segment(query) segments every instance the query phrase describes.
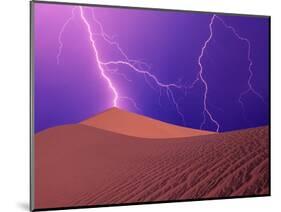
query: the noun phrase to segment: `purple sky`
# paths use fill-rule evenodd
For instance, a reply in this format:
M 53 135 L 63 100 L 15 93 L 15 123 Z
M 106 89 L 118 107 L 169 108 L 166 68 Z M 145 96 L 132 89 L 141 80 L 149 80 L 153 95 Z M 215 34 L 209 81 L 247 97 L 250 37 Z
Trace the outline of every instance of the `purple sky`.
M 210 35 L 209 25 L 214 14 L 202 13 L 148 10 L 94 7 L 82 7 L 82 11 L 78 6 L 35 3 L 34 39 L 35 69 L 35 132 L 54 126 L 79 122 L 104 110 L 113 106 L 114 93 L 108 82 L 102 74 L 97 57 L 90 41 L 90 35 L 85 20 L 89 25 L 99 59 L 103 62 L 116 61 L 128 62 L 114 43 L 120 46 L 129 59 L 143 61 L 146 65 L 129 61 L 131 65 L 141 71 L 149 72 L 151 75 L 136 72 L 133 68 L 122 64 L 102 66 L 105 74 L 119 96 L 117 107 L 167 122 L 175 124 L 199 129 L 204 119 L 204 113 L 206 120 L 201 129 L 216 131 L 218 122 L 220 131 L 226 131 L 259 126 L 268 124 L 268 110 L 269 36 L 269 18 L 263 17 L 224 15 L 218 14 L 211 25 L 213 34 L 207 45 L 200 60 L 201 50 Z M 204 92 L 206 88 L 205 84 L 200 80 L 190 89 L 200 70 L 199 59 L 202 66 L 202 76 L 208 87 L 206 106 L 208 111 L 204 112 Z M 253 75 L 250 80 L 254 93 L 250 90 L 239 100 L 239 96 L 249 88 L 248 83 L 250 75 L 248 55 L 253 63 L 251 67 Z M 180 88 L 170 87 L 164 87 L 172 83 Z M 249 56 L 248 45 L 247 40 L 252 47 Z M 109 37 L 101 36 L 103 30 Z M 58 64 L 57 57 L 60 51 Z M 207 112 L 211 113 L 212 119 Z

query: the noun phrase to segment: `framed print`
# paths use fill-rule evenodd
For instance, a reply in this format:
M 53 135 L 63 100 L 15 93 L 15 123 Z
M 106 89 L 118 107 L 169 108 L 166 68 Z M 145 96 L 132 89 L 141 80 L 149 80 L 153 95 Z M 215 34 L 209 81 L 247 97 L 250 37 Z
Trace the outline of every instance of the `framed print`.
M 31 187 L 31 210 L 43 210 L 155 203 L 228 198 L 270 196 L 270 17 L 268 16 L 140 8 L 52 2 L 31 1 Z

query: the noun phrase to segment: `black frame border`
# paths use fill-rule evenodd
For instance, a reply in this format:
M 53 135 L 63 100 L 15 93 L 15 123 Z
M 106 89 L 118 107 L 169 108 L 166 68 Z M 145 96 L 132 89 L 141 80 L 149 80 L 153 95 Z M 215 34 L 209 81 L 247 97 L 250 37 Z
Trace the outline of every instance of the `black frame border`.
M 30 140 L 29 144 L 30 150 L 30 156 L 29 160 L 30 166 L 30 182 L 29 180 L 30 188 L 30 198 L 29 205 L 30 211 L 48 211 L 57 210 L 78 209 L 95 208 L 104 207 L 121 206 L 144 205 L 164 203 L 170 203 L 187 202 L 196 201 L 215 200 L 238 199 L 244 198 L 267 197 L 271 197 L 271 15 L 257 15 L 249 14 L 233 13 L 198 11 L 191 10 L 171 9 L 155 8 L 113 5 L 92 4 L 88 3 L 80 3 L 62 2 L 52 1 L 30 0 L 29 15 L 29 40 L 30 46 L 29 44 L 30 59 L 29 63 L 30 75 L 30 85 L 29 89 L 30 95 Z M 68 207 L 44 208 L 34 208 L 34 144 L 34 99 L 34 34 L 34 3 L 48 4 L 81 6 L 96 7 L 108 8 L 131 9 L 156 11 L 177 12 L 187 12 L 194 13 L 213 14 L 217 14 L 233 16 L 244 16 L 262 18 L 268 18 L 268 34 L 269 32 L 268 53 L 269 64 L 268 69 L 268 99 L 269 115 L 268 119 L 269 133 L 269 142 L 268 146 L 269 154 L 268 153 L 269 161 L 269 190 L 268 194 L 262 195 L 251 195 L 241 196 L 221 197 L 208 198 L 194 199 L 176 200 L 162 201 L 139 202 L 127 203 L 114 204 L 96 205 L 88 205 Z

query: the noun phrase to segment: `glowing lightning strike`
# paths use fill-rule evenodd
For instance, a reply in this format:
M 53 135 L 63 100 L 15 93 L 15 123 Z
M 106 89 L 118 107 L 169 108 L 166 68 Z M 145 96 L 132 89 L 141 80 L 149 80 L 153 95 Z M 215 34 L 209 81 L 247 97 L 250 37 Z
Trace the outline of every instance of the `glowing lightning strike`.
M 99 53 L 96 47 L 95 42 L 93 38 L 93 34 L 89 23 L 85 17 L 84 12 L 81 6 L 79 6 L 80 16 L 87 29 L 88 34 L 89 36 L 89 40 L 93 49 L 96 61 L 102 77 L 104 78 L 107 83 L 109 87 L 112 91 L 113 95 L 113 106 L 117 107 L 118 105 L 118 100 L 119 96 L 118 93 L 111 80 L 106 74 L 101 61 L 99 57 Z
M 180 110 L 172 89 L 173 88 L 180 89 L 184 87 L 176 84 L 167 84 L 160 82 L 156 76 L 145 70 L 146 69 L 150 69 L 150 66 L 143 62 L 137 60 L 133 60 L 128 57 L 120 46 L 116 41 L 112 41 L 110 36 L 106 34 L 101 23 L 97 20 L 92 10 L 92 17 L 94 21 L 99 27 L 101 33 L 94 33 L 91 28 L 90 24 L 85 16 L 82 6 L 79 6 L 79 15 L 86 27 L 89 38 L 95 57 L 96 62 L 101 75 L 107 83 L 113 94 L 113 100 L 112 104 L 116 107 L 118 106 L 118 100 L 126 100 L 132 103 L 133 106 L 138 110 L 140 110 L 136 103 L 132 98 L 124 96 L 120 96 L 114 84 L 110 78 L 106 73 L 109 72 L 117 74 L 118 69 L 116 70 L 109 69 L 108 66 L 113 65 L 125 65 L 135 72 L 143 75 L 145 80 L 149 86 L 153 88 L 149 83 L 148 78 L 152 80 L 158 87 L 161 94 L 161 89 L 165 89 L 168 99 L 172 100 L 172 102 L 175 106 L 177 112 L 181 118 L 184 125 L 186 124 L 183 113 Z M 95 43 L 94 36 L 101 36 L 105 42 L 116 47 L 124 59 L 123 60 L 104 62 L 101 61 L 98 50 Z M 69 23 L 74 17 L 74 10 L 77 8 L 73 8 L 72 12 L 72 16 L 66 21 L 61 30 L 59 34 L 59 48 L 57 56 L 57 61 L 59 64 L 59 59 L 62 51 L 63 45 L 61 37 L 66 27 Z M 127 75 L 119 74 L 124 77 Z M 127 78 L 124 79 L 128 80 Z
M 264 102 L 262 95 L 257 92 L 253 87 L 252 83 L 250 82 L 252 81 L 253 73 L 252 68 L 253 62 L 250 55 L 251 55 L 251 44 L 249 40 L 239 35 L 234 27 L 231 26 L 226 24 L 224 20 L 220 17 L 214 14 L 211 19 L 209 26 L 210 35 L 204 43 L 204 44 L 201 50 L 201 53 L 198 59 L 198 64 L 200 68 L 196 78 L 193 82 L 189 88 L 193 88 L 198 81 L 202 82 L 204 86 L 204 98 L 203 103 L 204 107 L 203 114 L 203 121 L 200 126 L 201 129 L 205 124 L 206 122 L 206 115 L 209 115 L 208 116 L 212 122 L 216 125 L 216 131 L 219 132 L 220 128 L 220 127 L 219 123 L 215 120 L 209 110 L 208 111 L 207 103 L 208 85 L 206 81 L 203 77 L 202 75 L 203 71 L 201 60 L 204 54 L 206 48 L 208 44 L 211 40 L 213 36 L 213 24 L 215 19 L 219 20 L 224 26 L 226 28 L 232 31 L 232 32 L 238 39 L 247 43 L 248 47 L 248 51 L 247 55 L 249 63 L 248 69 L 249 73 L 248 82 L 247 80 L 248 88 L 248 89 L 241 93 L 239 97 L 239 101 L 244 111 L 244 105 L 242 101 L 243 96 L 251 92 L 258 97 Z
M 56 57 L 57 61 L 57 64 L 61 63 L 60 62 L 60 57 L 62 52 L 63 44 L 62 39 L 62 35 L 66 27 L 74 17 L 74 12 L 76 8 L 73 8 L 72 10 L 72 14 L 70 18 L 67 19 L 67 20 L 62 27 L 59 33 L 58 39 L 59 45 L 58 52 Z
M 106 34 L 101 23 L 96 19 L 95 15 L 92 10 L 92 17 L 95 22 L 99 27 L 101 33 L 94 33 L 92 32 L 90 24 L 86 18 L 82 7 L 79 5 L 79 12 L 81 19 L 85 25 L 88 33 L 90 43 L 94 52 L 96 62 L 101 75 L 107 83 L 113 94 L 113 106 L 118 107 L 118 100 L 124 99 L 129 101 L 139 110 L 135 102 L 132 98 L 121 96 L 119 96 L 117 89 L 114 85 L 112 81 L 106 72 L 110 71 L 109 66 L 114 65 L 122 65 L 126 66 L 130 68 L 130 70 L 143 75 L 145 80 L 152 89 L 153 87 L 148 80 L 149 79 L 159 88 L 160 96 L 162 95 L 162 89 L 164 89 L 169 100 L 171 100 L 175 107 L 185 126 L 184 114 L 180 111 L 178 102 L 177 102 L 172 89 L 181 89 L 185 87 L 174 83 L 168 83 L 168 84 L 160 82 L 158 78 L 154 75 L 145 69 L 146 68 L 151 69 L 147 64 L 137 60 L 133 60 L 128 57 L 120 46 L 116 41 L 112 41 L 112 38 Z M 217 133 L 220 129 L 220 126 L 213 116 L 209 110 L 207 105 L 208 89 L 208 85 L 206 81 L 203 76 L 203 66 L 201 62 L 204 55 L 206 49 L 213 36 L 213 23 L 216 18 L 228 29 L 230 29 L 233 33 L 239 40 L 247 42 L 248 48 L 249 73 L 248 84 L 248 89 L 240 94 L 239 101 L 244 109 L 242 100 L 243 96 L 251 92 L 257 96 L 263 101 L 263 98 L 253 87 L 251 82 L 253 75 L 252 69 L 251 68 L 253 63 L 250 56 L 251 50 L 251 45 L 249 40 L 239 35 L 235 29 L 231 26 L 227 25 L 221 18 L 216 15 L 213 15 L 209 24 L 209 28 L 210 34 L 201 49 L 201 52 L 198 58 L 199 71 L 196 78 L 189 88 L 192 88 L 199 81 L 203 82 L 204 87 L 203 112 L 203 121 L 200 126 L 201 130 L 206 123 L 208 117 L 213 124 L 215 124 Z M 95 43 L 94 36 L 101 36 L 105 42 L 116 47 L 124 59 L 125 60 L 120 60 L 104 62 L 100 59 L 98 50 Z M 57 62 L 58 64 L 61 53 L 63 45 L 61 38 L 64 31 L 69 22 L 73 19 L 75 7 L 72 11 L 72 16 L 66 21 L 61 30 L 59 34 L 59 48 L 57 56 Z M 118 70 L 113 72 L 114 73 L 118 73 Z M 143 69 L 144 65 L 146 67 Z
M 104 41 L 111 45 L 115 46 L 118 50 L 125 60 L 136 65 L 144 65 L 146 68 L 150 69 L 150 66 L 147 64 L 141 61 L 132 59 L 129 58 L 121 47 L 119 43 L 115 41 L 113 41 L 111 36 L 110 36 L 106 33 L 105 32 L 102 24 L 101 23 L 96 17 L 93 8 L 92 11 L 92 17 L 94 21 L 95 22 L 96 22 L 99 27 L 100 31 L 97 35 L 102 37 Z
M 138 68 L 134 65 L 129 62 L 120 60 L 116 60 L 118 61 L 101 62 L 101 65 L 109 66 L 110 65 L 125 65 L 131 68 L 131 70 L 135 71 L 137 73 L 142 74 L 146 77 L 148 77 L 153 81 L 154 81 L 157 86 L 161 89 L 165 89 L 166 91 L 167 97 L 172 99 L 172 101 L 176 108 L 177 112 L 181 118 L 184 125 L 186 124 L 184 117 L 184 114 L 180 111 L 179 106 L 177 102 L 173 93 L 172 88 L 182 89 L 184 87 L 173 83 L 167 84 L 160 82 L 156 76 L 152 74 L 148 71 L 141 69 Z
M 162 89 L 166 89 L 166 93 L 168 98 L 170 99 L 171 97 L 172 102 L 175 106 L 177 112 L 181 118 L 184 125 L 186 125 L 186 124 L 183 113 L 180 111 L 179 106 L 176 100 L 173 92 L 172 88 L 182 89 L 182 86 L 175 84 L 167 84 L 160 82 L 156 76 L 152 74 L 148 71 L 144 69 L 142 69 L 142 67 L 151 68 L 145 63 L 137 60 L 133 60 L 128 57 L 120 46 L 116 41 L 112 41 L 110 37 L 110 36 L 105 33 L 102 25 L 96 18 L 92 10 L 92 15 L 93 19 L 98 25 L 100 29 L 100 34 L 97 35 L 99 35 L 108 43 L 115 46 L 121 54 L 123 56 L 124 60 L 111 61 L 107 62 L 101 62 L 99 63 L 105 67 L 107 67 L 111 65 L 124 65 L 128 67 L 133 71 L 134 71 L 139 74 L 142 74 L 144 77 L 149 86 L 151 87 L 150 83 L 148 82 L 147 78 L 151 79 L 159 88 L 160 90 Z M 133 105 L 139 110 L 134 100 L 128 97 L 118 97 L 121 99 L 126 99 L 132 102 Z
M 217 16 L 215 17 L 223 24 L 225 28 L 230 29 L 233 33 L 238 39 L 247 43 L 248 48 L 248 52 L 247 54 L 249 65 L 248 67 L 249 75 L 247 83 L 248 83 L 248 89 L 241 93 L 239 98 L 239 102 L 242 104 L 242 108 L 243 106 L 242 97 L 250 92 L 251 92 L 259 98 L 260 98 L 263 103 L 264 101 L 264 100 L 263 96 L 256 91 L 253 87 L 252 83 L 251 82 L 253 77 L 253 73 L 252 68 L 253 62 L 251 58 L 251 44 L 249 40 L 249 39 L 243 37 L 238 34 L 235 28 L 229 25 L 227 25 L 223 19 Z
M 101 33 L 96 33 L 92 32 L 90 24 L 85 16 L 82 6 L 79 6 L 79 13 L 82 20 L 86 27 L 90 43 L 94 53 L 96 62 L 101 75 L 107 83 L 113 95 L 112 105 L 116 107 L 118 106 L 118 100 L 126 100 L 131 102 L 136 109 L 140 110 L 135 101 L 129 97 L 119 95 L 117 90 L 107 73 L 113 69 L 108 69 L 112 65 L 123 65 L 129 67 L 130 70 L 143 75 L 145 80 L 150 87 L 154 88 L 148 79 L 149 79 L 159 88 L 160 96 L 161 98 L 163 88 L 166 92 L 167 98 L 173 103 L 185 126 L 184 114 L 180 110 L 178 102 L 177 102 L 172 89 L 181 89 L 185 87 L 174 83 L 163 83 L 154 75 L 150 72 L 146 70 L 151 68 L 145 63 L 137 60 L 133 60 L 128 57 L 118 43 L 111 38 L 108 34 L 106 34 L 102 25 L 96 18 L 92 9 L 92 17 L 94 21 L 99 27 Z M 238 39 L 247 43 L 248 47 L 248 57 L 249 65 L 248 69 L 249 73 L 248 82 L 248 89 L 242 92 L 239 97 L 239 101 L 244 111 L 244 105 L 242 99 L 245 95 L 251 92 L 263 101 L 263 97 L 254 89 L 252 83 L 251 83 L 253 75 L 252 67 L 253 63 L 250 56 L 251 52 L 251 45 L 249 40 L 239 35 L 234 27 L 226 24 L 224 20 L 216 15 L 213 15 L 209 24 L 209 31 L 210 33 L 207 39 L 204 43 L 201 49 L 201 52 L 198 58 L 199 71 L 196 78 L 189 88 L 193 88 L 198 81 L 201 81 L 204 86 L 203 111 L 203 120 L 200 126 L 201 130 L 207 122 L 207 116 L 216 127 L 216 132 L 219 132 L 220 128 L 220 124 L 214 118 L 207 106 L 208 88 L 208 84 L 203 75 L 203 66 L 201 62 L 207 47 L 213 36 L 213 26 L 215 19 L 219 20 L 223 24 L 225 28 L 230 29 Z M 116 47 L 124 59 L 125 60 L 119 60 L 104 62 L 100 59 L 99 53 L 94 40 L 94 36 L 101 36 L 105 42 Z M 63 46 L 62 35 L 66 27 L 74 17 L 74 10 L 77 8 L 73 8 L 71 17 L 65 22 L 60 31 L 58 39 L 59 43 L 59 47 L 57 57 L 56 56 L 58 65 Z M 111 72 L 119 74 L 118 69 Z M 126 75 L 120 74 L 126 79 Z
M 199 80 L 201 80 L 204 86 L 204 91 L 203 108 L 204 106 L 203 115 L 203 121 L 200 126 L 200 130 L 205 125 L 206 121 L 206 115 L 208 115 L 208 116 L 212 122 L 216 125 L 216 132 L 219 132 L 220 127 L 219 123 L 215 120 L 209 110 L 208 111 L 207 103 L 208 85 L 203 76 L 203 67 L 201 61 L 202 58 L 204 54 L 206 48 L 208 44 L 211 40 L 213 35 L 213 30 L 212 26 L 214 22 L 214 20 L 216 16 L 214 15 L 213 15 L 210 22 L 209 27 L 210 34 L 208 38 L 205 42 L 201 50 L 201 52 L 198 58 L 198 64 L 200 68 L 199 72 L 196 79 L 192 85 L 192 86 Z
M 105 41 L 111 45 L 114 45 L 119 51 L 126 61 L 113 61 L 105 63 L 102 64 L 105 65 L 120 65 L 120 64 L 129 66 L 130 68 L 136 72 L 144 75 L 145 80 L 150 87 L 153 88 L 149 81 L 148 81 L 147 77 L 153 80 L 160 89 L 160 96 L 161 94 L 161 88 L 165 88 L 167 96 L 170 100 L 171 97 L 172 102 L 175 106 L 177 112 L 181 118 L 184 125 L 186 125 L 186 124 L 183 113 L 180 111 L 179 106 L 171 89 L 172 87 L 180 89 L 183 87 L 176 84 L 166 84 L 162 83 L 158 80 L 156 76 L 147 71 L 145 71 L 136 67 L 136 65 L 143 65 L 147 68 L 150 69 L 150 67 L 145 63 L 137 60 L 133 60 L 129 58 L 120 46 L 116 41 L 112 41 L 110 35 L 106 34 L 102 25 L 97 19 L 92 9 L 92 15 L 93 19 L 98 25 L 100 29 L 100 35 L 104 40 Z M 131 99 L 130 100 L 135 106 L 139 111 L 139 108 L 137 107 L 135 102 Z

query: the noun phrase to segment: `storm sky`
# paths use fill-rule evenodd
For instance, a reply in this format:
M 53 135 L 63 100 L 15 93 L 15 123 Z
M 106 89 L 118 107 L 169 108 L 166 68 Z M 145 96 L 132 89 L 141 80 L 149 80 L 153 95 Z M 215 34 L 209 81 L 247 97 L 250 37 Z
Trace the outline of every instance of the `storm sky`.
M 217 128 L 216 121 L 219 125 L 219 131 L 227 131 L 259 126 L 268 124 L 269 111 L 269 19 L 265 17 L 216 14 L 207 13 L 113 8 L 107 7 L 81 7 L 73 5 L 34 3 L 34 59 L 35 89 L 35 132 L 59 125 L 77 123 L 114 106 L 114 88 L 118 95 L 117 107 L 169 123 L 188 127 L 215 131 Z M 205 101 L 207 111 L 203 110 Z

